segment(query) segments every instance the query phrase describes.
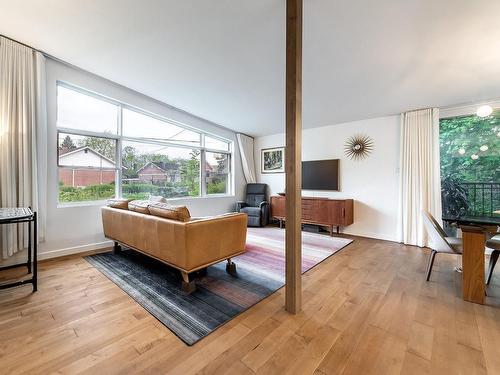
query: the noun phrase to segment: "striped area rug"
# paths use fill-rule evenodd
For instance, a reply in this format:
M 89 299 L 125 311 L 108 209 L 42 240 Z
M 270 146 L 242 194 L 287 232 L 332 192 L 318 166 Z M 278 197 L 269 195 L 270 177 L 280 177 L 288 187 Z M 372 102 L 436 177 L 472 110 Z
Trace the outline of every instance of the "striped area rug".
M 103 253 L 85 257 L 87 261 L 99 270 L 133 298 L 188 345 L 192 345 L 234 317 L 268 296 L 284 285 L 285 262 L 284 249 L 284 231 L 276 228 L 248 228 L 246 253 L 234 258 L 237 268 L 237 276 L 231 276 L 225 272 L 225 261 L 208 268 L 207 273 L 196 280 L 197 290 L 189 295 L 180 290 L 181 279 L 179 271 L 151 258 L 131 250 L 124 251 L 119 254 Z M 305 272 L 349 244 L 353 240 L 303 232 L 303 252 L 302 271 Z

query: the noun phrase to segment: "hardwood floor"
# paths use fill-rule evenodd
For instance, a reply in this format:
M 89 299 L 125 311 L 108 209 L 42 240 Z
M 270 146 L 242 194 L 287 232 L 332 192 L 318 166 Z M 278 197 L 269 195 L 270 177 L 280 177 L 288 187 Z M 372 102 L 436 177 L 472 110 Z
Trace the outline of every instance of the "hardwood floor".
M 40 263 L 39 293 L 31 294 L 29 287 L 0 291 L 0 373 L 119 374 L 131 373 L 214 374 L 311 374 L 500 374 L 500 268 L 495 274 L 484 306 L 461 301 L 460 276 L 452 270 L 459 258 L 451 255 L 438 255 L 430 282 L 425 282 L 424 272 L 429 251 L 378 240 L 356 238 L 353 244 L 303 275 L 303 311 L 297 315 L 290 315 L 284 311 L 284 289 L 279 291 L 231 321 L 192 347 L 188 347 L 126 294 L 79 256 Z

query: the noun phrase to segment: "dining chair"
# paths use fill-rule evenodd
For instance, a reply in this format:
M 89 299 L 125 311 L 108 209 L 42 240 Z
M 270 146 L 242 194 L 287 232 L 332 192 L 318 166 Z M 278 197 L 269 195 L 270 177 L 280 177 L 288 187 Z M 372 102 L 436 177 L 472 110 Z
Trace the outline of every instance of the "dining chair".
M 486 241 L 486 247 L 493 250 L 493 251 L 490 256 L 490 258 L 487 277 L 486 282 L 487 286 L 490 283 L 493 272 L 494 269 L 500 254 L 500 235 L 496 235 Z
M 428 261 L 426 281 L 429 281 L 431 274 L 434 261 L 436 254 L 442 253 L 462 255 L 462 241 L 460 238 L 452 237 L 447 237 L 446 234 L 434 217 L 428 211 L 422 211 L 424 225 L 431 240 L 431 253 Z

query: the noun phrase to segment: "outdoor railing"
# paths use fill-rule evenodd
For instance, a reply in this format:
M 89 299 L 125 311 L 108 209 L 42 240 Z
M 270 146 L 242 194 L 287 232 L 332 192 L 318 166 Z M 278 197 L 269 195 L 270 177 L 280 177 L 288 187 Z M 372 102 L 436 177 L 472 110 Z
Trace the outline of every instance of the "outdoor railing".
M 478 217 L 494 217 L 495 215 L 493 212 L 500 209 L 500 183 L 486 182 L 477 182 L 473 183 L 465 182 L 460 182 L 459 184 L 466 192 L 468 206 L 467 209 L 467 216 Z

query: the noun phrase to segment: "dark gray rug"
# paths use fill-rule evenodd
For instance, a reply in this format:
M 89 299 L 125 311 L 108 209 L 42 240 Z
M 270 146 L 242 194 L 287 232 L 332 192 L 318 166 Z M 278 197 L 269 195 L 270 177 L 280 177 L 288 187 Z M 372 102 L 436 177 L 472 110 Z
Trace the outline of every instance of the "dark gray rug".
M 237 276 L 231 276 L 225 271 L 225 261 L 209 267 L 205 274 L 196 279 L 196 291 L 189 295 L 180 289 L 182 280 L 179 271 L 140 253 L 130 250 L 125 250 L 118 254 L 103 253 L 85 257 L 87 261 L 99 270 L 134 299 L 188 345 L 193 344 L 253 305 L 271 294 L 284 285 L 284 231 L 272 229 L 261 229 L 257 231 L 249 229 L 246 253 L 233 259 L 237 266 Z M 303 238 L 303 273 L 353 241 L 351 240 L 304 233 Z

